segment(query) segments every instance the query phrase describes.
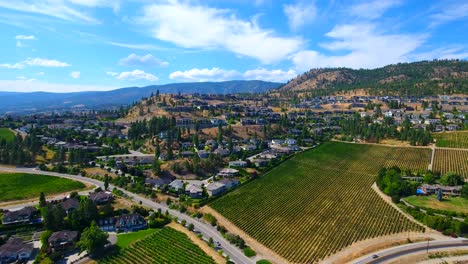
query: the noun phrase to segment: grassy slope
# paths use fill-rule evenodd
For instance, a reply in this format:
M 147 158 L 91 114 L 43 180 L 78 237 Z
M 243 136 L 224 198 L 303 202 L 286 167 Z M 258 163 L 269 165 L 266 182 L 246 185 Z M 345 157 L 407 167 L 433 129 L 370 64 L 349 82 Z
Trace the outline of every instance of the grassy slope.
M 160 229 L 145 229 L 147 230 L 143 230 L 136 232 L 122 234 L 118 234 L 117 236 L 118 240 L 117 241 L 117 246 L 122 249 L 124 249 L 131 244 L 139 240 L 143 239 L 149 235 L 153 234 L 154 233 Z
M 7 142 L 11 142 L 14 139 L 15 135 L 12 131 L 7 128 L 0 128 L 0 138 L 4 138 Z
M 414 196 L 406 197 L 405 200 L 409 203 L 415 206 L 443 210 L 452 211 L 457 212 L 468 213 L 468 200 L 464 199 L 460 197 L 452 197 L 439 202 L 436 198 L 434 194 L 430 196 Z
M 179 264 L 193 263 L 208 264 L 215 263 L 213 259 L 204 252 L 196 245 L 184 234 L 171 228 L 165 227 L 166 228 L 159 229 L 142 239 L 128 246 L 117 254 L 109 257 L 98 262 L 101 263 L 164 263 Z
M 251 182 L 211 203 L 212 207 L 260 242 L 292 262 L 309 262 L 319 260 L 356 241 L 364 239 L 392 233 L 419 229 L 379 197 L 371 188 L 378 170 L 383 166 L 401 165 L 401 167 L 425 170 L 430 160 L 430 151 L 426 149 L 400 148 L 330 142 L 314 150 L 308 151 L 285 162 L 257 180 Z
M 48 195 L 81 189 L 85 187 L 83 183 L 66 179 L 56 177 L 40 175 L 16 173 L 0 173 L 0 202 L 15 200 L 29 199 L 32 198 L 39 197 L 41 191 Z

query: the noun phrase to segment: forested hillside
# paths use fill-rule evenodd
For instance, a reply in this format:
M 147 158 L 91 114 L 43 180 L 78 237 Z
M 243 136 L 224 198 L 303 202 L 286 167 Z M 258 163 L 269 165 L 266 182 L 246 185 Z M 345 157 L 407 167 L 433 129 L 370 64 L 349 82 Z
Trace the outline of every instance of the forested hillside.
M 335 68 L 313 69 L 300 75 L 278 89 L 279 93 L 309 93 L 312 95 L 324 95 L 333 94 L 344 91 L 354 91 L 362 89 L 372 95 L 426 95 L 447 94 L 468 93 L 468 62 L 463 60 L 435 60 L 433 61 L 425 61 L 410 63 L 401 63 L 380 68 L 374 69 L 363 69 Z

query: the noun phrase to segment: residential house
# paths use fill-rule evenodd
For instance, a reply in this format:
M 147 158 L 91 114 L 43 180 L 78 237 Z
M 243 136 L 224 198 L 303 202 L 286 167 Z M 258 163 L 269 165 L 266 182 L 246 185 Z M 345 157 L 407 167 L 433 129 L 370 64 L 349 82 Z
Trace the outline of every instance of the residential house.
M 25 262 L 29 260 L 34 249 L 32 244 L 25 244 L 21 238 L 10 237 L 7 242 L 0 247 L 0 263 L 21 262 Z
M 80 204 L 80 202 L 75 198 L 65 198 L 60 204 L 60 205 L 66 213 L 67 215 L 71 212 L 79 208 Z
M 236 179 L 232 179 L 224 178 L 220 180 L 219 183 L 224 184 L 225 188 L 227 189 L 231 189 L 231 188 L 235 187 L 241 183 Z
M 146 228 L 147 227 L 147 223 L 145 219 L 141 215 L 137 214 L 125 214 L 127 215 L 122 215 L 118 217 L 117 217 L 116 221 L 115 228 L 117 232 L 131 232 L 141 230 Z
M 241 168 L 247 167 L 247 163 L 246 161 L 238 160 L 237 161 L 233 161 L 229 162 L 229 167 L 243 167 Z
M 175 180 L 171 182 L 168 187 L 169 187 L 170 190 L 174 192 L 179 193 L 183 190 L 184 186 L 184 182 L 180 180 Z
M 212 182 L 207 185 L 206 188 L 207 191 L 210 196 L 217 196 L 221 194 L 226 190 L 225 185 L 219 182 Z
M 210 154 L 210 152 L 208 151 L 202 150 L 198 150 L 197 153 L 200 158 L 208 158 Z
M 438 184 L 431 185 L 429 184 L 422 184 L 420 188 L 424 194 L 436 194 L 439 189 L 441 190 L 444 195 L 459 196 L 462 188 L 462 186 L 446 186 Z
M 233 177 L 238 175 L 239 171 L 235 169 L 231 168 L 225 168 L 221 170 L 218 174 L 218 176 L 225 177 Z
M 162 189 L 163 186 L 171 183 L 171 179 L 165 178 L 160 178 L 156 179 L 150 178 L 146 178 L 145 180 L 145 184 L 150 185 L 152 188 L 157 189 Z
M 76 242 L 77 242 L 79 233 L 77 231 L 73 231 L 63 230 L 65 231 L 61 231 L 55 232 L 50 236 L 48 240 L 50 248 L 54 251 L 60 251 L 70 249 L 74 247 Z
M 99 227 L 102 231 L 111 232 L 115 231 L 115 227 L 117 218 L 113 217 L 109 217 L 111 218 L 102 219 L 98 220 L 98 225 Z
M 294 139 L 287 139 L 283 142 L 289 146 L 293 146 L 297 145 L 297 141 Z
M 190 197 L 194 199 L 200 199 L 203 197 L 203 193 L 202 184 L 203 183 L 199 182 L 192 181 L 188 183 L 185 189 L 185 193 Z
M 21 224 L 30 223 L 34 221 L 34 216 L 38 211 L 36 208 L 32 207 L 26 207 L 16 211 L 8 211 L 4 212 L 2 220 L 2 225 Z
M 100 205 L 108 203 L 112 201 L 113 197 L 111 193 L 109 192 L 99 191 L 101 192 L 97 192 L 89 194 L 89 199 L 91 200 L 98 205 Z

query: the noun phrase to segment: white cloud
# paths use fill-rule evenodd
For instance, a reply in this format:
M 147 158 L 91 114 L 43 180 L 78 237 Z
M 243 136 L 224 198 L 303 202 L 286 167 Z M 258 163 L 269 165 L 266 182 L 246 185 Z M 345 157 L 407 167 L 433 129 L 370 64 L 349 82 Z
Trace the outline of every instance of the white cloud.
M 28 65 L 31 66 L 53 67 L 66 67 L 71 66 L 70 64 L 63 62 L 58 61 L 56 60 L 52 60 L 40 58 L 28 58 L 28 59 L 23 62 L 23 63 Z
M 78 21 L 90 23 L 100 23 L 96 19 L 82 11 L 82 9 L 76 7 L 62 0 L 17 0 L 13 1 L 9 0 L 0 0 L 0 7 L 17 11 L 22 12 L 39 14 L 57 18 L 70 21 Z
M 450 46 L 452 47 L 448 47 L 438 48 L 427 52 L 417 53 L 410 56 L 411 60 L 418 61 L 424 60 L 443 59 L 464 59 L 468 58 L 468 51 L 466 47 L 460 46 Z
M 0 67 L 2 67 L 10 69 L 23 69 L 24 67 L 24 65 L 20 63 L 11 64 L 5 63 L 4 64 L 0 64 Z
M 0 91 L 30 92 L 36 91 L 55 92 L 70 92 L 93 91 L 103 91 L 112 90 L 117 87 L 105 86 L 79 85 L 68 84 L 52 83 L 48 83 L 37 81 L 33 79 L 28 80 L 0 80 Z M 35 85 L 30 85 L 32 81 Z
M 333 54 L 335 51 L 339 55 L 326 55 L 313 50 L 307 50 L 296 53 L 292 58 L 296 68 L 303 71 L 319 67 L 340 67 L 363 68 L 374 68 L 394 63 L 409 61 L 410 54 L 424 43 L 426 36 L 422 35 L 398 34 L 385 34 L 377 31 L 374 25 L 368 24 L 355 24 L 351 25 L 343 25 L 337 26 L 325 35 L 335 40 L 331 42 L 319 44 Z
M 246 71 L 242 73 L 235 70 L 226 70 L 215 67 L 210 69 L 200 69 L 196 68 L 184 71 L 177 71 L 170 74 L 169 78 L 174 80 L 183 81 L 199 82 L 206 81 L 224 81 L 237 79 L 252 80 L 260 80 L 276 82 L 284 82 L 298 76 L 294 70 L 282 71 L 284 70 L 268 70 L 264 68 L 260 68 Z
M 137 80 L 141 80 L 141 79 L 153 82 L 159 80 L 157 79 L 159 78 L 152 74 L 144 72 L 144 71 L 136 69 L 136 70 L 129 72 L 121 72 L 116 78 L 120 80 L 132 80 L 130 81 Z
M 143 56 L 141 56 L 137 55 L 133 53 L 128 56 L 124 58 L 119 61 L 119 65 L 128 66 L 137 66 L 150 67 L 154 66 L 165 67 L 169 65 L 169 63 L 160 59 L 157 58 L 150 54 L 147 54 Z
M 385 12 L 387 10 L 391 8 L 400 4 L 402 0 L 375 0 L 371 1 L 365 1 L 359 4 L 352 6 L 350 10 L 350 14 L 351 14 L 358 17 L 370 19 L 374 19 L 382 16 Z
M 110 76 L 114 76 L 112 77 L 119 75 L 119 73 L 110 71 L 107 71 L 106 74 Z
M 216 67 L 211 69 L 201 69 L 195 68 L 190 70 L 184 71 L 177 71 L 170 74 L 169 77 L 171 79 L 175 79 L 185 81 L 223 81 L 230 80 L 234 78 L 238 78 L 240 75 L 240 73 L 234 70 L 224 70 Z
M 293 70 L 291 69 L 287 71 L 279 70 L 269 70 L 262 68 L 257 68 L 259 69 L 250 70 L 246 71 L 243 75 L 244 79 L 251 80 L 259 80 L 275 82 L 285 82 L 296 77 L 297 73 Z
M 154 45 L 150 44 L 134 44 L 115 42 L 111 41 L 107 41 L 105 42 L 111 45 L 126 48 L 130 49 L 143 50 L 166 50 L 168 49 L 164 48 Z
M 34 35 L 17 35 L 15 38 L 15 39 L 20 40 L 34 40 L 36 39 Z
M 305 25 L 313 22 L 317 14 L 317 8 L 313 2 L 310 3 L 300 2 L 299 3 L 288 5 L 283 5 L 283 10 L 285 14 L 288 18 L 289 25 L 292 30 L 296 30 Z
M 205 48 L 209 49 L 214 48 L 225 49 L 239 55 L 251 57 L 259 60 L 264 63 L 273 63 L 281 60 L 300 49 L 303 44 L 303 39 L 295 37 L 280 37 L 275 35 L 273 31 L 260 28 L 258 24 L 254 21 L 248 21 L 237 18 L 232 11 L 224 9 L 219 9 L 196 5 L 191 5 L 185 2 L 181 3 L 177 1 L 168 1 L 170 2 L 148 5 L 143 8 L 143 16 L 137 21 L 149 28 L 152 36 L 158 39 L 172 43 L 185 48 Z
M 465 1 L 464 3 L 459 2 L 455 2 L 452 4 L 447 4 L 444 2 L 442 6 L 438 9 L 442 9 L 440 11 L 433 14 L 430 17 L 432 20 L 431 26 L 436 26 L 445 23 L 468 17 L 468 2 Z
M 71 77 L 75 79 L 77 79 L 81 77 L 81 73 L 78 71 L 72 71 L 70 74 Z
M 29 45 L 27 45 L 22 42 L 18 40 L 17 42 L 16 40 L 16 47 L 21 48 L 27 47 Z

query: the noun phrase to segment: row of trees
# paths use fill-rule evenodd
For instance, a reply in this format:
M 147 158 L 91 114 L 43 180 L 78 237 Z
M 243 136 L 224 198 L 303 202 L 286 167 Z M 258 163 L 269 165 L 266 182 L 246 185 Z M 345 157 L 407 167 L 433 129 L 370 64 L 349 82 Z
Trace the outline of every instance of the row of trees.
M 392 138 L 407 141 L 409 141 L 411 145 L 418 145 L 425 146 L 432 142 L 432 137 L 429 131 L 422 129 L 413 128 L 409 120 L 405 119 L 400 130 L 398 128 L 394 123 L 393 118 L 389 117 L 384 118 L 382 124 L 374 123 L 371 117 L 367 116 L 362 118 L 358 115 L 343 120 L 341 124 L 343 134 L 347 137 L 359 137 L 367 141 L 374 141 L 378 143 L 383 139 L 388 138 Z
M 0 138 L 0 163 L 4 164 L 19 165 L 30 164 L 34 162 L 36 156 L 42 154 L 42 144 L 33 133 L 23 139 L 19 134 L 9 142 L 2 138 Z

